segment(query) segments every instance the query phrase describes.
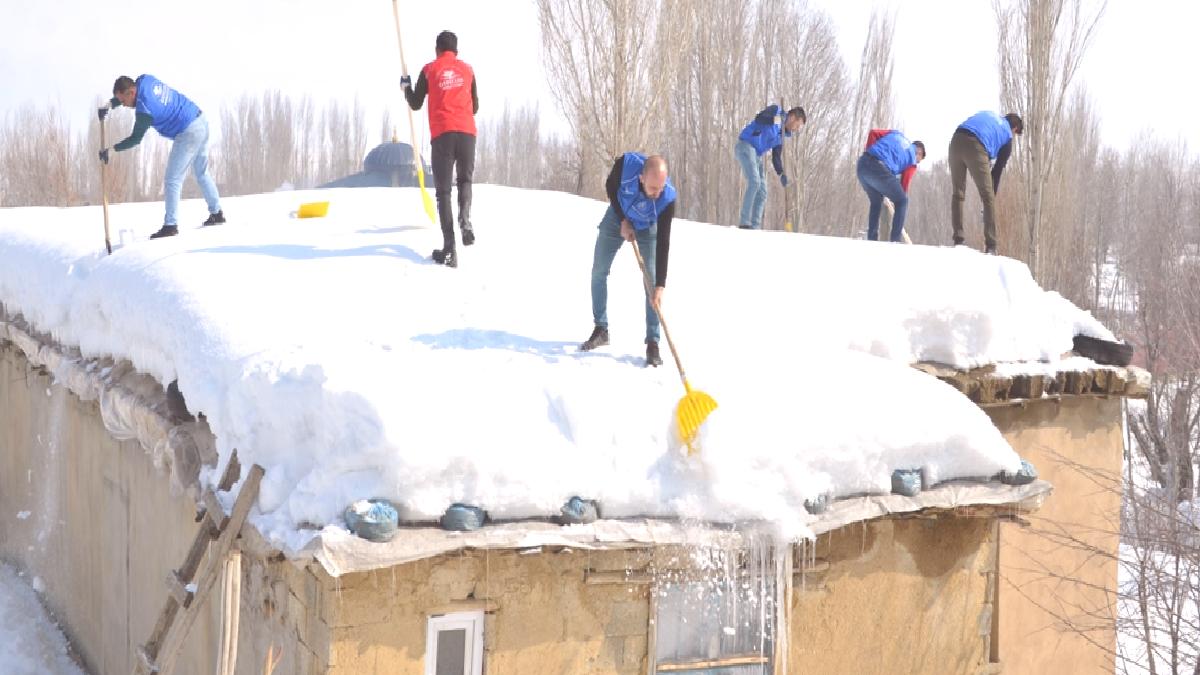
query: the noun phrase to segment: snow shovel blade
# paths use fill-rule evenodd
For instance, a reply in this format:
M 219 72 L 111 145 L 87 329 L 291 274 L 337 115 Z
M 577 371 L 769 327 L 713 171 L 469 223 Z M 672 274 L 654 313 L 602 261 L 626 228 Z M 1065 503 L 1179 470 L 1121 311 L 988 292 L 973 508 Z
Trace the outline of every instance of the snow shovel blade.
M 432 222 L 435 224 L 439 223 L 434 202 L 425 186 L 424 171 L 419 166 L 417 174 L 419 186 L 422 196 L 425 211 Z
M 692 389 L 688 386 L 686 395 L 680 400 L 676 413 L 676 417 L 680 436 L 687 446 L 689 456 L 696 454 L 699 450 L 698 441 L 698 431 L 711 412 L 718 406 L 711 396 L 704 392 Z

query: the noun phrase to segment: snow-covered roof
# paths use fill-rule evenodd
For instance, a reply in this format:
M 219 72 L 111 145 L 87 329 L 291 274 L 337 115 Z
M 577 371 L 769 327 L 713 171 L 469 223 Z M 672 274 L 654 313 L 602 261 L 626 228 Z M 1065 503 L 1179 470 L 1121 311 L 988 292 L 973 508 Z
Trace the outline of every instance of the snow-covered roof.
M 161 219 L 161 203 L 111 206 L 116 251 L 105 257 L 99 207 L 0 209 L 0 301 L 8 312 L 84 357 L 124 359 L 164 384 L 177 379 L 192 412 L 203 412 L 223 463 L 236 448 L 243 464 L 260 463 L 266 470 L 254 523 L 274 545 L 295 553 L 355 499 L 383 496 L 397 503 L 405 520 L 434 520 L 453 502 L 476 503 L 497 518 L 545 517 L 574 494 L 601 501 L 606 516 L 768 521 L 794 537 L 812 532 L 803 502 L 824 495 L 888 492 L 894 469 L 921 467 L 940 480 L 1016 471 L 1020 460 L 980 409 L 951 386 L 909 365 L 931 360 L 962 369 L 997 363 L 1038 362 L 1051 369 L 1079 333 L 1112 340 L 1106 328 L 1056 294 L 1043 291 L 1020 262 L 963 249 L 897 245 L 773 232 L 746 232 L 677 220 L 672 237 L 670 275 L 663 307 L 692 385 L 711 394 L 720 404 L 703 429 L 702 453 L 690 459 L 680 452 L 670 419 L 683 388 L 669 358 L 663 368 L 643 369 L 643 290 L 631 252 L 621 251 L 610 277 L 609 308 L 613 345 L 587 354 L 575 349 L 591 330 L 589 281 L 595 230 L 605 204 L 564 194 L 476 185 L 473 216 L 479 243 L 460 250 L 460 269 L 437 267 L 426 259 L 441 237 L 424 215 L 416 189 L 372 189 L 270 194 L 222 200 L 229 224 L 147 242 Z M 301 220 L 287 217 L 301 201 L 331 199 L 328 218 Z M 183 220 L 203 220 L 203 202 L 188 200 L 182 205 Z

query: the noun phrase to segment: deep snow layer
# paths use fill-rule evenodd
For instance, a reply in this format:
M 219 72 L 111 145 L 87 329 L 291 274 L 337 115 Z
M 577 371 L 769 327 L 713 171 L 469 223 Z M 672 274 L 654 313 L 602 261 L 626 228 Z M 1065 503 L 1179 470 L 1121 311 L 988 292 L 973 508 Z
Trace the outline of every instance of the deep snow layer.
M 297 549 L 316 527 L 338 522 L 342 508 L 362 497 L 391 497 L 407 519 L 434 519 L 454 500 L 478 504 L 497 517 L 550 515 L 573 494 L 601 500 L 606 515 L 680 515 L 714 520 L 767 519 L 794 533 L 803 533 L 803 501 L 821 494 L 887 490 L 892 469 L 925 466 L 940 479 L 990 475 L 1019 461 L 980 409 L 947 386 L 907 365 L 929 359 L 961 367 L 1008 362 L 1044 362 L 1051 369 L 1077 333 L 1113 338 L 1093 317 L 1036 285 L 1023 263 L 962 248 L 909 246 L 773 232 L 754 232 L 676 221 L 664 309 L 692 385 L 714 395 L 720 406 L 705 427 L 701 456 L 686 460 L 671 432 L 672 412 L 684 389 L 663 342 L 664 368 L 642 369 L 644 320 L 641 281 L 631 252 L 622 249 L 610 277 L 609 308 L 613 345 L 587 354 L 575 349 L 591 330 L 589 279 L 596 226 L 606 205 L 564 194 L 477 185 L 473 215 L 479 243 L 461 250 L 459 270 L 435 266 L 426 257 L 439 242 L 414 189 L 352 189 L 225 198 L 226 226 L 184 230 L 173 239 L 147 241 L 161 219 L 161 203 L 111 207 L 116 252 L 105 257 L 99 207 L 0 209 L 0 303 L 86 355 L 125 358 L 165 383 L 177 378 L 191 410 L 206 415 L 224 459 L 232 452 L 267 469 L 254 522 L 280 545 Z M 289 216 L 301 201 L 331 199 L 328 218 L 299 220 Z M 204 220 L 203 201 L 189 199 L 180 210 L 185 222 Z

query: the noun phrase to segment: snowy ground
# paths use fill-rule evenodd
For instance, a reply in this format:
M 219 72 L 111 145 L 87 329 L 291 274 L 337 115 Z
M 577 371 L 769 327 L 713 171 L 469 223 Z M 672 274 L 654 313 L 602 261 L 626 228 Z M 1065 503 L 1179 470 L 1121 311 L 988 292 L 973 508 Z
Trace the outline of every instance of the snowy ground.
M 1112 339 L 1107 329 L 1056 294 L 1041 290 L 1022 263 L 961 248 L 908 246 L 772 232 L 750 232 L 677 221 L 664 309 L 692 384 L 717 399 L 698 458 L 683 458 L 671 433 L 672 412 L 683 391 L 665 345 L 663 369 L 642 369 L 644 326 L 641 281 L 631 252 L 622 249 L 610 279 L 611 346 L 585 355 L 575 348 L 591 331 L 589 276 L 595 233 L 604 203 L 560 194 L 477 185 L 474 214 L 478 244 L 460 250 L 461 268 L 454 270 L 430 264 L 426 256 L 441 240 L 424 215 L 416 189 L 368 189 L 278 193 L 222 200 L 229 225 L 201 230 L 188 226 L 205 218 L 202 201 L 184 201 L 182 235 L 169 240 L 146 241 L 161 221 L 161 204 L 118 205 L 110 208 L 117 250 L 106 257 L 99 207 L 0 209 L 0 303 L 86 355 L 116 355 L 165 382 L 177 379 L 192 411 L 205 413 L 224 459 L 236 447 L 242 459 L 267 468 L 255 524 L 284 548 L 300 548 L 316 527 L 338 523 L 342 509 L 359 497 L 387 497 L 399 503 L 405 519 L 435 519 L 454 500 L 475 503 L 499 518 L 554 514 L 571 494 L 601 500 L 605 515 L 679 515 L 713 520 L 766 519 L 794 535 L 804 534 L 803 501 L 821 494 L 888 490 L 891 470 L 925 466 L 941 480 L 1017 469 L 1018 459 L 981 411 L 951 388 L 907 365 L 928 359 L 962 367 L 1001 362 L 1056 362 L 1079 332 Z M 289 216 L 302 200 L 331 199 L 329 217 L 300 221 Z
M 83 671 L 68 657 L 66 640 L 56 624 L 52 622 L 40 602 L 34 590 L 41 582 L 37 579 L 30 580 L 0 562 L 0 671 L 8 675 L 83 675 Z

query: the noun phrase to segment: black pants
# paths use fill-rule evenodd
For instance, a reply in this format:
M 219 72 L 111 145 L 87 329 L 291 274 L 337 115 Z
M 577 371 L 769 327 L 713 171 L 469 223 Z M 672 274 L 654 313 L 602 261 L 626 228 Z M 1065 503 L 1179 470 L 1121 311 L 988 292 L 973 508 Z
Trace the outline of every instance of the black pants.
M 436 199 L 445 249 L 455 249 L 454 221 L 450 198 L 452 182 L 452 169 L 457 178 L 458 200 L 459 213 L 458 222 L 462 230 L 471 230 L 470 214 L 472 191 L 471 185 L 474 166 L 476 137 L 462 132 L 444 132 L 432 140 L 432 167 L 434 178 Z

